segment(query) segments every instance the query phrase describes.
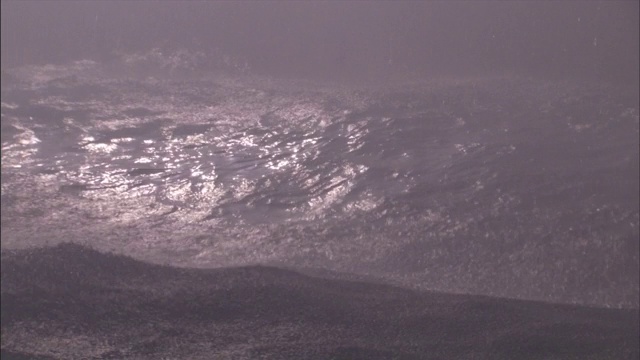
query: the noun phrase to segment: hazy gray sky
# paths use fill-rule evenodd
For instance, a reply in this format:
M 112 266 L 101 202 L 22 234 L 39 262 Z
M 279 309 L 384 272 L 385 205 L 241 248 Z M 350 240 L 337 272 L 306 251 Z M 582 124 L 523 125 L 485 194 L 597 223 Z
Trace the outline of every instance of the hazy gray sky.
M 444 1 L 404 2 L 370 1 L 337 2 L 291 1 L 234 2 L 106 1 L 12 1 L 2 0 L 2 66 L 34 62 L 53 62 L 79 58 L 107 58 L 117 49 L 131 51 L 154 47 L 171 48 L 194 48 L 207 52 L 224 51 L 247 59 L 255 71 L 269 74 L 308 77 L 333 75 L 370 77 L 401 73 L 431 74 L 435 73 L 462 74 L 477 72 L 498 72 L 512 69 L 552 76 L 596 77 L 638 83 L 638 1 L 478 1 L 466 2 Z

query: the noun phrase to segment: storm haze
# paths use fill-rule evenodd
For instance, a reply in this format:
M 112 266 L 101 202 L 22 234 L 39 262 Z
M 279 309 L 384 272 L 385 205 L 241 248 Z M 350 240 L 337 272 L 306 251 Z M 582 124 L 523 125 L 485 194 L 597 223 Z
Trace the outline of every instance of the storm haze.
M 231 2 L 195 2 L 143 1 L 139 2 L 27 1 L 2 1 L 2 68 L 29 63 L 56 63 L 80 59 L 109 60 L 118 51 L 147 51 L 154 48 L 166 51 L 181 49 L 204 52 L 208 56 L 230 55 L 241 60 L 255 74 L 284 77 L 377 80 L 423 76 L 493 74 L 512 71 L 524 74 L 557 78 L 582 78 L 635 84 L 638 80 L 638 1 L 495 1 L 461 2 L 439 1 L 411 2 L 311 2 L 297 1 Z
M 20 1 L 2 0 L 1 202 L 2 358 L 33 359 L 268 359 L 639 359 L 640 231 L 639 1 Z

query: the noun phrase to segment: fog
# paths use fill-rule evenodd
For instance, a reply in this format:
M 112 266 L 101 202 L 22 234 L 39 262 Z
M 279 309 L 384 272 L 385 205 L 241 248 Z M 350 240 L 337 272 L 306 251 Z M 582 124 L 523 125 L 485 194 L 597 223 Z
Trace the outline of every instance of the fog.
M 250 2 L 90 1 L 2 1 L 2 68 L 30 64 L 58 63 L 77 59 L 111 60 L 119 52 L 185 49 L 202 52 L 209 57 L 231 56 L 254 74 L 280 77 L 380 81 L 421 77 L 474 75 L 513 72 L 540 77 L 581 78 L 638 86 L 638 1 L 632 1 L 499 1 L 455 2 L 451 1 L 399 2 L 326 2 L 278 1 Z
M 2 358 L 39 359 L 174 358 L 381 359 L 398 358 L 479 359 L 638 359 L 640 286 L 639 1 L 285 1 L 1 1 L 1 234 Z

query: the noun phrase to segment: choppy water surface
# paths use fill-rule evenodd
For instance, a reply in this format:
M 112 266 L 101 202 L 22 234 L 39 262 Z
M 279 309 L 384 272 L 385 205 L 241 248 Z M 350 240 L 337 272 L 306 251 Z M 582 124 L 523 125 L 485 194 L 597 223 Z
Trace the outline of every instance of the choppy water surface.
M 409 286 L 437 290 L 613 306 L 638 306 L 639 166 L 637 99 L 603 86 L 502 77 L 439 81 L 369 88 L 250 78 L 185 80 L 116 78 L 105 76 L 94 62 L 80 62 L 72 65 L 21 68 L 3 75 L 2 104 L 2 246 L 9 248 L 74 241 L 150 260 L 188 266 L 212 267 L 259 263 L 371 275 Z

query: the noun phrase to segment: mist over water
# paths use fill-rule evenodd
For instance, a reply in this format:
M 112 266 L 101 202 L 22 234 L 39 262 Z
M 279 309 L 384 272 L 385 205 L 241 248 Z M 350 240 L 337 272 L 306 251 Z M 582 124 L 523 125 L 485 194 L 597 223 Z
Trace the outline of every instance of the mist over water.
M 163 3 L 152 7 L 147 3 L 35 3 L 2 2 L 2 247 L 11 249 L 72 241 L 152 261 L 182 266 L 211 267 L 262 264 L 358 274 L 421 289 L 617 307 L 638 307 L 639 164 L 637 77 L 637 13 L 628 12 L 638 3 L 457 3 L 398 4 L 252 3 Z
M 639 52 L 638 43 L 638 3 L 634 1 L 557 1 L 551 2 L 505 1 L 345 2 L 324 2 L 314 1 L 222 2 L 138 1 L 125 4 L 109 1 L 80 2 L 76 1 L 10 1 L 2 2 L 2 68 L 31 64 L 63 63 L 86 58 L 110 63 L 122 54 L 146 52 L 156 48 L 169 54 L 184 49 L 205 55 L 200 65 L 209 69 L 231 64 L 239 70 L 261 75 L 283 77 L 385 82 L 394 78 L 411 79 L 446 75 L 454 77 L 491 74 L 515 71 L 545 78 L 567 78 L 614 82 L 637 88 Z

